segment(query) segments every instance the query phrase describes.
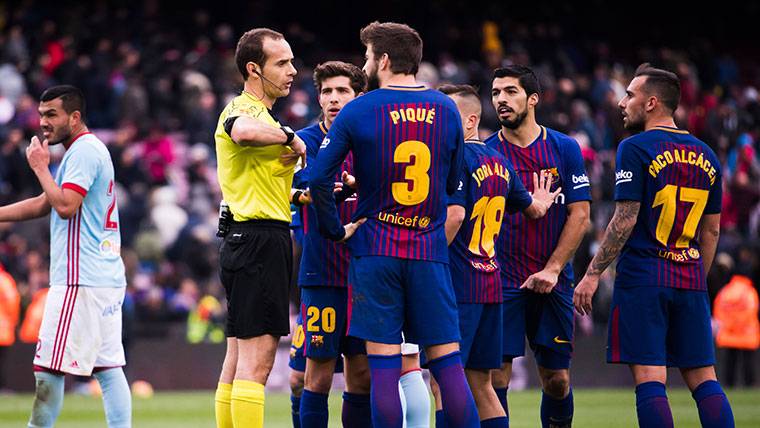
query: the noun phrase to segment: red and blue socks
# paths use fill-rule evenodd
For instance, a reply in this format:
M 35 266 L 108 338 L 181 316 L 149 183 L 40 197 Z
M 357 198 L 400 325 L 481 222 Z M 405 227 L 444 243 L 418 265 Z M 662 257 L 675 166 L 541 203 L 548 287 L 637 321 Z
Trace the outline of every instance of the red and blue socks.
M 561 399 L 557 399 L 550 396 L 542 391 L 542 398 L 540 410 L 542 426 L 544 428 L 567 428 L 571 427 L 572 423 L 574 409 L 574 405 L 572 389 L 570 389 L 568 395 Z
M 637 414 L 640 428 L 674 428 L 673 419 L 666 392 L 665 384 L 653 381 L 639 384 L 636 388 L 636 402 Z
M 392 355 L 382 355 L 374 354 L 368 355 L 371 381 L 371 405 L 373 428 L 403 428 L 403 415 L 399 392 L 399 382 L 401 371 L 401 353 Z
M 429 361 L 428 366 L 440 388 L 442 404 L 447 426 L 451 427 L 472 428 L 481 427 L 476 406 L 464 373 L 459 351 L 457 351 Z
M 342 419 L 342 426 L 345 428 L 368 428 L 372 426 L 372 419 L 370 401 L 370 394 L 358 394 L 343 392 Z
M 692 393 L 692 397 L 696 402 L 701 423 L 703 428 L 733 428 L 735 425 L 732 409 L 724 392 L 718 382 L 714 380 L 709 380 L 700 384 Z

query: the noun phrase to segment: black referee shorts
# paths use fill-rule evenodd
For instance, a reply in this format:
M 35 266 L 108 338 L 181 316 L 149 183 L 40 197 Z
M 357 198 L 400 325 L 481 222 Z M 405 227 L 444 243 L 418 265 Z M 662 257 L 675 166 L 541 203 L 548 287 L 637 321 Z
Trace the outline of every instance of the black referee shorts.
M 220 250 L 220 277 L 226 292 L 228 313 L 226 335 L 242 339 L 264 335 L 285 336 L 289 334 L 289 289 L 292 273 L 292 247 L 288 223 L 271 220 L 253 220 L 245 222 L 234 222 L 222 243 Z

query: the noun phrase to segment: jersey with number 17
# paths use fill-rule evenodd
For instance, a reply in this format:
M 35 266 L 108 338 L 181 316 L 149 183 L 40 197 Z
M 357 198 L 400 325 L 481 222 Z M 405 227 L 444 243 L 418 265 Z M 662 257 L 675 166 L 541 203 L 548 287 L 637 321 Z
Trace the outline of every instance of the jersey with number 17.
M 617 267 L 616 286 L 630 287 L 641 286 L 656 286 L 683 289 L 706 290 L 706 280 L 699 242 L 696 238 L 703 215 L 721 212 L 722 186 L 720 165 L 716 155 L 706 144 L 683 130 L 667 127 L 656 127 L 622 141 L 617 152 L 615 201 L 639 201 L 640 207 L 636 224 L 620 255 Z
M 83 199 L 81 206 L 73 216 L 67 219 L 61 218 L 54 209 L 51 213 L 51 253 L 50 282 L 52 286 L 77 285 L 96 287 L 126 287 L 125 271 L 120 252 L 119 216 L 114 183 L 114 170 L 110 155 L 105 145 L 91 133 L 84 133 L 76 136 L 64 155 L 55 178 L 57 184 L 64 189 L 72 190 L 82 195 Z
M 370 92 L 348 103 L 337 117 L 321 146 L 310 179 L 321 232 L 332 239 L 342 239 L 342 228 L 332 194 L 333 177 L 349 151 L 353 153 L 354 170 L 358 185 L 359 202 L 352 220 L 367 218 L 366 223 L 359 227 L 349 243 L 352 256 L 380 255 L 409 259 L 448 262 L 448 252 L 444 229 L 447 195 L 453 194 L 458 184 L 462 161 L 463 135 L 459 113 L 453 101 L 441 92 L 420 87 L 391 86 Z

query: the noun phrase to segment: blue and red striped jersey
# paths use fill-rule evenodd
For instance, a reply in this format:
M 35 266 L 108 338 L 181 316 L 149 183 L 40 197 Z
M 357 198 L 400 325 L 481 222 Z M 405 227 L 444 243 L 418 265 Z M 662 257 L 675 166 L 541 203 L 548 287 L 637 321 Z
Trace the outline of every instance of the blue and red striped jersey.
M 359 202 L 352 219 L 368 218 L 348 243 L 353 256 L 379 255 L 410 259 L 448 262 L 448 252 L 444 229 L 447 196 L 453 193 L 458 185 L 462 159 L 463 135 L 459 114 L 453 101 L 442 93 L 422 87 L 406 87 L 392 86 L 370 92 L 348 103 L 340 112 L 322 144 L 310 175 L 312 194 L 316 208 L 321 232 L 331 239 L 338 240 L 344 238 L 345 232 L 334 202 L 333 179 L 348 151 L 353 153 L 354 169 L 358 184 Z
M 504 289 L 519 288 L 529 276 L 542 270 L 553 253 L 558 243 L 568 215 L 567 205 L 572 203 L 591 200 L 589 179 L 586 173 L 579 145 L 575 140 L 564 134 L 542 126 L 538 138 L 527 147 L 522 147 L 509 143 L 499 131 L 486 140 L 487 144 L 495 148 L 509 160 L 529 192 L 533 191 L 533 173 L 548 171 L 553 177 L 552 191 L 561 186 L 562 190 L 545 216 L 539 219 L 530 219 L 522 215 L 508 215 L 502 223 L 502 233 L 497 244 L 497 252 Z M 574 280 L 572 267 L 569 262 L 560 273 L 556 287 L 557 291 L 567 291 L 571 289 Z
M 306 205 L 299 208 L 299 212 L 303 227 L 303 247 L 297 283 L 301 286 L 315 286 L 346 287 L 350 254 L 346 245 L 323 238 L 318 230 L 316 211 L 313 205 Z M 307 149 L 307 166 L 296 174 L 293 185 L 298 188 L 308 188 L 312 165 L 316 158 L 321 143 L 327 132 L 324 123 L 320 122 L 296 132 L 304 142 Z M 349 198 L 338 204 L 337 208 L 341 222 L 348 223 L 357 205 L 357 200 L 354 196 Z M 353 174 L 351 153 L 350 152 L 332 181 L 340 182 L 343 170 Z
M 525 210 L 533 201 L 507 159 L 494 149 L 477 140 L 465 140 L 462 179 L 455 193 L 449 198 L 448 205 L 459 205 L 465 207 L 465 218 L 454 240 L 449 247 L 450 269 L 454 289 L 459 303 L 502 303 L 502 289 L 499 264 L 496 259 L 496 244 L 500 231 L 502 222 L 507 214 Z
M 706 281 L 699 243 L 694 239 L 704 214 L 718 214 L 721 210 L 722 184 L 720 164 L 714 152 L 704 143 L 683 130 L 666 127 L 656 127 L 622 141 L 617 150 L 615 201 L 633 200 L 641 203 L 636 224 L 618 259 L 616 286 L 655 286 L 699 290 L 706 290 Z

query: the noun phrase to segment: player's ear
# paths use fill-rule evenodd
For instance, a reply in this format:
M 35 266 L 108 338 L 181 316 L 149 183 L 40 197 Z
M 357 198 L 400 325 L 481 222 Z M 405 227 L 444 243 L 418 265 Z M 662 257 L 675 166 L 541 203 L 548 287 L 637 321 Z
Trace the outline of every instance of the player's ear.
M 656 96 L 649 96 L 646 103 L 645 107 L 645 111 L 647 112 L 651 112 L 656 109 L 659 103 L 659 101 Z
M 246 69 L 250 77 L 251 76 L 256 76 L 260 74 L 261 72 L 260 67 L 255 63 L 251 61 L 246 63 Z
M 538 104 L 539 100 L 539 95 L 536 93 L 532 93 L 528 98 L 528 102 L 529 106 L 534 107 Z
M 390 66 L 390 59 L 387 53 L 383 53 L 379 60 L 378 65 L 378 69 L 381 70 L 388 68 L 389 70 Z
M 71 126 L 73 124 L 70 122 L 81 122 L 82 118 L 81 116 L 81 112 L 79 110 L 75 110 L 69 117 L 70 123 Z

